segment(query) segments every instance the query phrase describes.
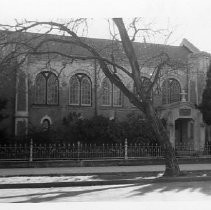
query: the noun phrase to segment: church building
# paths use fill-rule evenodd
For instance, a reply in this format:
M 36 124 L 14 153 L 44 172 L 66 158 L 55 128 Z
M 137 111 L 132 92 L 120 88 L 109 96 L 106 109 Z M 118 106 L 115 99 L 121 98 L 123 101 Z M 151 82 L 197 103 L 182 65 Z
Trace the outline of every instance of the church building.
M 61 123 L 64 117 L 73 112 L 80 113 L 82 118 L 90 118 L 96 115 L 102 115 L 111 119 L 122 121 L 127 119 L 127 115 L 131 113 L 140 113 L 138 109 L 132 105 L 120 90 L 105 77 L 100 68 L 97 60 L 78 60 L 67 63 L 67 59 L 61 56 L 45 55 L 34 55 L 28 57 L 24 63 L 19 69 L 16 69 L 12 84 L 12 91 L 10 91 L 10 95 L 1 90 L 1 94 L 5 95 L 11 99 L 8 105 L 10 116 L 7 120 L 8 125 L 10 125 L 8 132 L 17 135 L 27 134 L 30 126 L 44 126 L 46 127 L 55 126 Z M 176 46 L 135 42 L 134 47 L 139 62 L 142 67 L 141 76 L 143 81 L 150 82 L 150 77 L 153 71 L 153 64 L 145 61 L 150 59 L 161 53 L 166 53 L 170 58 L 179 63 L 172 68 L 168 66 L 164 69 L 158 84 L 157 90 L 152 93 L 151 99 L 160 118 L 164 120 L 169 134 L 170 140 L 173 146 L 182 143 L 192 144 L 195 150 L 199 150 L 205 145 L 205 138 L 211 140 L 210 133 L 210 129 L 204 124 L 201 112 L 197 109 L 197 105 L 201 103 L 203 90 L 206 84 L 206 75 L 210 59 L 210 54 L 201 51 L 184 38 L 180 45 Z M 68 52 L 84 56 L 87 53 L 75 46 L 64 47 L 51 42 L 50 48 L 56 50 Z M 107 46 L 111 43 L 111 40 L 87 38 L 88 42 L 100 48 Z M 123 81 L 125 85 L 133 91 L 133 82 L 123 73 L 117 72 Z M 130 68 L 128 63 L 122 61 L 125 68 Z

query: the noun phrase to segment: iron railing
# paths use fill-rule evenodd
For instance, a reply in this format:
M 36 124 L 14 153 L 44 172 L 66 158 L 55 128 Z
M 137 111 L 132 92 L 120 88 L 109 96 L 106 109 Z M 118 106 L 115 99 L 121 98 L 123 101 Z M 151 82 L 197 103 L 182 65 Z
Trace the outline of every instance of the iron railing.
M 164 156 L 164 151 L 160 145 L 156 144 L 152 145 L 148 144 L 128 144 L 126 140 L 124 144 L 104 144 L 100 145 L 92 144 L 82 144 L 79 142 L 76 144 L 33 144 L 32 139 L 30 144 L 22 144 L 0 145 L 0 161 L 5 160 L 27 160 L 31 161 L 36 160 L 71 160 L 104 159 L 122 159 L 145 158 L 160 158 Z M 202 156 L 211 156 L 211 144 L 206 144 L 202 147 L 197 146 L 197 147 L 192 144 L 183 144 L 185 143 L 175 145 L 175 153 L 177 157 L 191 156 L 195 157 Z M 194 148 L 198 148 L 197 150 Z

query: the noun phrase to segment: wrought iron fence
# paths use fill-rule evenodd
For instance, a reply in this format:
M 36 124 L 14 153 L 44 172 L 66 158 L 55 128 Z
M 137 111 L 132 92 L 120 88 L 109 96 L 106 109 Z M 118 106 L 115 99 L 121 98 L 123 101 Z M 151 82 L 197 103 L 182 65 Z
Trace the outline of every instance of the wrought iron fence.
M 22 144 L 13 144 L 15 145 L 9 144 L 11 145 L 0 145 L 0 160 L 29 160 L 30 154 L 30 145 Z
M 159 158 L 164 156 L 164 152 L 160 145 L 156 144 L 155 145 L 145 144 L 128 144 L 126 140 L 124 144 L 104 144 L 100 145 L 92 144 L 82 144 L 79 142 L 76 144 L 43 144 L 35 145 L 31 140 L 30 144 L 26 144 L 4 145 L 0 145 L 0 160 L 27 160 L 31 161 L 36 160 L 70 160 L 103 159 L 119 159 L 146 158 Z M 176 144 L 175 147 L 175 152 L 176 156 L 180 157 L 189 156 L 211 156 L 211 144 L 206 144 L 202 147 L 197 146 L 197 147 L 192 144 Z M 194 148 L 200 148 L 197 150 Z

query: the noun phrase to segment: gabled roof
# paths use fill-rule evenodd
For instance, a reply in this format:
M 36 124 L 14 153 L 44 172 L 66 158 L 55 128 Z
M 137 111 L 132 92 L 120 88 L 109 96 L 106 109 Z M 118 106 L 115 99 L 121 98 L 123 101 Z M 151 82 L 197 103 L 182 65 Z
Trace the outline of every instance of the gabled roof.
M 199 50 L 192 45 L 185 38 L 180 46 L 163 45 L 161 44 L 146 43 L 132 42 L 138 59 L 141 63 L 151 58 L 159 55 L 162 53 L 166 53 L 172 59 L 176 61 L 186 62 L 188 58 L 188 55 L 194 51 Z M 96 48 L 102 56 L 111 58 L 110 57 L 113 50 L 115 57 L 121 58 L 125 58 L 124 53 L 122 49 L 121 42 L 114 41 L 106 39 L 87 38 L 81 37 L 82 40 L 88 44 Z M 49 34 L 43 34 L 23 32 L 22 33 L 2 31 L 0 33 L 5 33 L 12 37 L 21 42 L 21 41 L 32 40 L 29 45 L 35 46 L 42 40 L 51 39 L 55 39 L 70 40 L 73 38 L 66 36 L 55 35 Z M 85 56 L 91 55 L 89 51 L 81 47 L 71 44 L 67 44 L 55 42 L 56 41 L 52 41 L 45 44 L 39 51 L 46 51 L 46 50 L 65 53 L 66 54 Z
M 175 46 L 158 44 L 144 43 L 135 43 L 135 45 L 134 46 L 137 53 L 137 55 L 141 60 L 145 60 L 149 58 L 151 58 L 158 55 L 162 53 L 166 53 L 172 60 L 184 62 L 187 61 L 188 57 L 188 56 L 190 53 L 187 49 L 182 46 Z

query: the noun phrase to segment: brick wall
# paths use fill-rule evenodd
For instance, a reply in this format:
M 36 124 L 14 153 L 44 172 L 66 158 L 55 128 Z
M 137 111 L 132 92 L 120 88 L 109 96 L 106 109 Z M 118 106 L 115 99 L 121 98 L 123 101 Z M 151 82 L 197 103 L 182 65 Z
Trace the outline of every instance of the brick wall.
M 14 133 L 14 120 L 15 102 L 15 87 L 16 81 L 15 83 L 16 74 L 16 70 L 11 66 L 12 67 L 7 66 L 7 68 L 1 69 L 0 76 L 0 96 L 1 98 L 5 98 L 7 101 L 6 110 L 5 108 L 4 112 L 8 117 L 1 122 L 0 125 L 1 129 L 5 129 L 7 135 L 13 135 Z

